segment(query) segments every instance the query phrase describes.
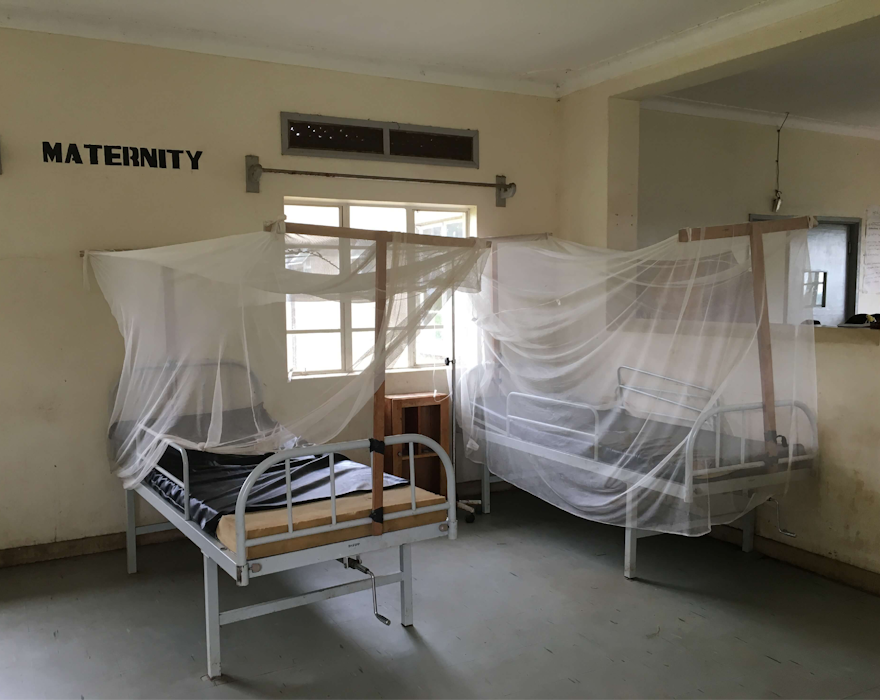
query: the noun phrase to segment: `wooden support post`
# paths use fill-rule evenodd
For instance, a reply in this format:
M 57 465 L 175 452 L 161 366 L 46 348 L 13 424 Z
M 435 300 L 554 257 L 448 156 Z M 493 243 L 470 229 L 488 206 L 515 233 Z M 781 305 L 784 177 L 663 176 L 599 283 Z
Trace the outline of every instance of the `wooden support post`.
M 809 229 L 818 223 L 812 215 L 803 217 L 700 228 L 687 228 L 679 230 L 679 242 L 687 242 L 743 236 L 749 236 L 752 271 L 754 303 L 757 327 L 757 338 L 763 410 L 764 437 L 767 458 L 771 464 L 778 464 L 777 429 L 768 295 L 767 291 L 763 239 L 763 234 L 768 233 Z
M 498 246 L 491 246 L 490 261 L 492 285 L 491 295 L 492 293 L 492 310 L 496 318 L 500 310 L 499 291 Z M 501 351 L 500 341 L 493 337 L 492 344 L 494 355 L 493 361 L 497 362 L 500 361 Z
M 386 341 L 384 324 L 387 293 L 387 242 L 381 239 L 376 241 L 375 312 L 375 343 L 374 348 L 375 382 L 376 388 L 373 399 L 373 439 L 384 442 L 385 432 L 385 383 Z M 384 455 L 375 451 L 372 455 L 372 509 L 374 513 L 381 513 L 383 508 L 384 466 Z M 372 535 L 383 535 L 384 527 L 383 523 L 374 521 L 372 525 Z
M 765 448 L 771 465 L 778 463 L 777 432 L 771 337 L 769 314 L 769 303 L 767 290 L 763 240 L 763 233 L 759 227 L 752 226 L 749 234 L 755 311 L 757 326 L 757 338 L 762 398 Z

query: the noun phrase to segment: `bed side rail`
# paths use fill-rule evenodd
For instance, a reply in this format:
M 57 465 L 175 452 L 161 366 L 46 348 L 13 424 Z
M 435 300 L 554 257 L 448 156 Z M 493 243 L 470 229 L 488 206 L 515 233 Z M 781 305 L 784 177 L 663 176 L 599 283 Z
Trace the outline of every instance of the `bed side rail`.
M 374 522 L 369 517 L 339 522 L 337 515 L 337 497 L 335 487 L 335 453 L 370 448 L 370 440 L 364 439 L 327 445 L 299 447 L 281 451 L 269 457 L 254 468 L 242 486 L 237 497 L 235 512 L 236 545 L 235 560 L 242 577 L 241 584 L 246 584 L 248 579 L 247 556 L 248 547 L 361 526 Z M 455 539 L 457 534 L 455 479 L 452 463 L 446 451 L 433 439 L 417 434 L 387 435 L 384 441 L 386 446 L 409 444 L 410 466 L 409 482 L 411 498 L 411 505 L 409 509 L 383 515 L 385 520 L 389 520 L 447 510 L 448 539 Z M 298 530 L 293 527 L 293 506 L 291 494 L 291 482 L 290 459 L 310 455 L 329 455 L 331 524 Z M 287 532 L 250 539 L 246 535 L 245 515 L 248 498 L 259 477 L 270 468 L 283 463 L 285 467 L 287 494 Z M 430 506 L 416 507 L 414 444 L 426 446 L 437 454 L 445 470 L 447 487 L 446 503 Z
M 154 438 L 159 440 L 166 448 L 170 447 L 177 451 L 181 456 L 183 480 L 179 479 L 157 464 L 152 468 L 159 472 L 182 489 L 184 493 L 184 503 L 183 507 L 184 519 L 188 521 L 191 519 L 190 508 L 190 481 L 188 455 L 186 449 L 179 445 L 169 438 L 161 435 L 146 425 L 140 424 L 134 430 L 150 435 Z
M 724 473 L 763 465 L 762 461 L 746 462 L 746 443 L 745 430 L 741 429 L 739 463 L 721 467 L 721 418 L 724 414 L 739 413 L 741 418 L 741 426 L 745 425 L 747 412 L 763 411 L 763 402 L 747 404 L 738 404 L 726 406 L 717 406 L 705 412 L 698 417 L 687 439 L 686 450 L 685 471 L 687 502 L 691 502 L 693 495 L 693 485 L 695 477 L 714 475 L 720 475 Z M 696 439 L 705 424 L 710 421 L 713 425 L 715 436 L 715 467 L 698 472 L 694 471 L 694 453 L 696 445 Z M 817 418 L 812 410 L 803 401 L 789 400 L 776 400 L 775 407 L 790 407 L 801 411 L 807 419 L 811 432 L 811 445 L 817 444 L 818 434 Z M 813 459 L 816 455 L 816 450 L 809 450 L 804 455 L 780 457 L 779 462 L 785 464 Z
M 506 434 L 510 436 L 511 426 L 520 423 L 539 428 L 549 428 L 592 438 L 594 459 L 598 459 L 599 439 L 598 441 L 599 419 L 597 407 L 587 404 L 567 401 L 519 392 L 509 392 L 506 401 Z M 513 407 L 518 400 L 523 403 L 527 404 L 531 402 L 551 406 L 562 406 L 582 410 L 590 414 L 593 420 L 593 431 L 581 430 L 535 420 L 518 415 L 514 412 Z
M 673 405 L 698 415 L 707 409 L 714 393 L 713 389 L 687 382 L 671 377 L 629 366 L 620 366 L 617 370 L 617 387 L 618 399 L 622 407 L 627 393 L 634 393 L 667 404 Z M 633 376 L 627 381 L 624 377 L 625 373 L 661 380 L 661 386 L 642 386 Z M 652 416 L 663 416 L 680 420 L 690 420 L 687 416 L 656 412 L 652 412 Z M 676 388 L 663 388 L 664 383 L 671 385 Z

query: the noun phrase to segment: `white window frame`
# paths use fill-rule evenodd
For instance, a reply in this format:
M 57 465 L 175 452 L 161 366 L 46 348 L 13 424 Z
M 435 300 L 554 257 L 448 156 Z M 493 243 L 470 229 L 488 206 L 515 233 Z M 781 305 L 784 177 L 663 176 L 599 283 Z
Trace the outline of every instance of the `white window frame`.
M 352 206 L 359 207 L 394 208 L 406 210 L 406 228 L 408 233 L 416 233 L 415 224 L 415 212 L 420 210 L 456 212 L 464 214 L 465 222 L 465 238 L 475 237 L 476 208 L 472 206 L 458 205 L 387 202 L 290 197 L 284 197 L 284 204 L 305 206 L 335 208 L 339 210 L 341 227 L 350 228 L 350 210 Z M 352 300 L 340 301 L 340 330 L 331 329 L 311 330 L 291 330 L 287 328 L 287 311 L 285 307 L 285 337 L 315 333 L 340 333 L 342 369 L 294 372 L 288 367 L 288 381 L 293 381 L 299 378 L 356 374 L 352 347 L 354 332 L 374 332 L 374 328 L 355 328 L 352 324 Z M 417 363 L 416 346 L 414 341 L 407 346 L 406 351 L 408 357 L 406 367 L 388 368 L 388 372 L 402 372 L 430 368 L 436 365 Z M 351 239 L 340 238 L 339 244 L 340 274 L 349 272 L 351 261 Z M 419 330 L 437 328 L 431 324 L 419 326 Z

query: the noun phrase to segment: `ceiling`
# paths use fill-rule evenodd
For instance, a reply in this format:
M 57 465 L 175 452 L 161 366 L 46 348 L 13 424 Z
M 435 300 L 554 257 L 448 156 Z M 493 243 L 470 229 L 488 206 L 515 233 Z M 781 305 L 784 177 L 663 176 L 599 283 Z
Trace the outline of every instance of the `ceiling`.
M 830 0 L 499 0 L 145 0 L 0 0 L 0 26 L 104 39 L 431 82 L 542 95 L 563 94 L 668 57 L 709 44 L 829 4 Z
M 830 130 L 850 131 L 857 135 L 880 134 L 880 24 L 875 22 L 857 38 L 845 34 L 836 44 L 825 42 L 822 46 L 771 65 L 672 93 L 670 105 L 680 101 L 681 111 L 727 107 L 735 110 L 730 113 L 735 119 L 737 110 L 748 121 L 758 121 L 761 114 L 772 114 L 777 124 L 786 112 L 791 114 L 789 123 L 809 128 L 811 120 L 817 128 L 823 123 Z M 865 134 L 855 133 L 862 128 Z

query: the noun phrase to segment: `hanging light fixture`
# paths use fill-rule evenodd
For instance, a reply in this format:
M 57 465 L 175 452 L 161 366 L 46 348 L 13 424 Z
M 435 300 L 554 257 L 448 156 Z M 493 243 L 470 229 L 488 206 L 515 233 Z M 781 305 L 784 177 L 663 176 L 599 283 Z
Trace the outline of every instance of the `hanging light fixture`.
M 777 129 L 777 143 L 776 166 L 776 183 L 775 192 L 772 203 L 772 211 L 777 214 L 780 210 L 782 205 L 782 194 L 780 188 L 780 150 L 781 132 L 790 114 L 787 112 L 783 121 Z

